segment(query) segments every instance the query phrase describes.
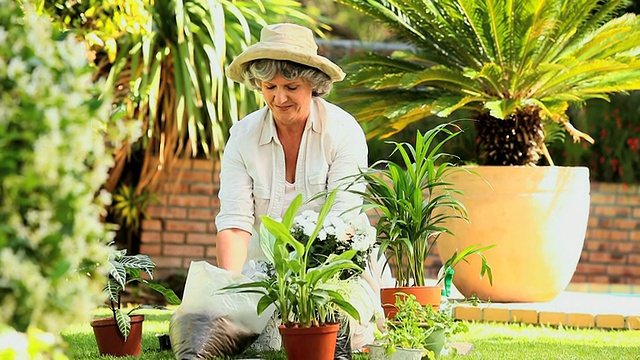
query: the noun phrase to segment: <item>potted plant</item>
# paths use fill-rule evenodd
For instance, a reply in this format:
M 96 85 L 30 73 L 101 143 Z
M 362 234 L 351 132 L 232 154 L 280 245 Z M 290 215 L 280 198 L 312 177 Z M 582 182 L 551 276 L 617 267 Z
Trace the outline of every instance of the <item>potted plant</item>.
M 150 279 L 153 279 L 153 270 L 156 264 L 146 255 L 141 254 L 133 255 L 126 255 L 126 249 L 119 250 L 115 249 L 109 254 L 107 261 L 108 280 L 104 290 L 108 298 L 109 307 L 113 316 L 93 319 L 91 323 L 98 346 L 101 355 L 125 356 L 130 355 L 139 355 L 141 350 L 142 330 L 142 324 L 145 315 L 132 315 L 133 312 L 147 306 L 140 306 L 125 312 L 122 306 L 122 296 L 126 285 L 133 283 L 141 283 L 162 294 L 168 303 L 174 305 L 180 304 L 180 300 L 173 291 L 159 284 L 150 281 L 142 277 L 142 272 L 146 273 Z
M 483 179 L 460 172 L 447 179 L 464 192 L 469 222 L 447 220 L 446 226 L 456 233 L 456 239 L 440 242 L 439 251 L 444 260 L 456 248 L 465 248 L 465 241 L 486 241 L 497 245 L 488 258 L 496 275 L 494 285 L 477 278 L 474 261 L 456 268 L 455 285 L 466 296 L 474 295 L 494 301 L 547 301 L 566 287 L 574 272 L 581 253 L 588 218 L 590 186 L 587 167 L 536 166 L 542 156 L 553 166 L 544 141 L 553 124 L 560 124 L 575 140 L 592 138 L 571 125 L 566 114 L 570 102 L 580 103 L 593 98 L 608 99 L 608 93 L 640 89 L 640 66 L 637 60 L 637 39 L 640 34 L 639 22 L 633 13 L 615 17 L 625 4 L 622 0 L 599 1 L 577 0 L 504 2 L 497 6 L 491 1 L 427 0 L 422 2 L 338 0 L 383 22 L 400 37 L 413 45 L 412 51 L 395 51 L 392 55 L 366 54 L 353 57 L 344 64 L 349 77 L 339 87 L 339 103 L 371 129 L 370 136 L 387 136 L 411 124 L 434 115 L 445 117 L 458 114 L 457 110 L 469 111 L 474 121 L 480 167 L 473 168 Z
M 287 210 L 281 222 L 266 216 L 262 217 L 263 227 L 260 240 L 261 247 L 273 269 L 272 275 L 262 280 L 234 285 L 225 288 L 229 290 L 262 294 L 257 306 L 258 315 L 274 304 L 283 322 L 279 327 L 288 360 L 333 360 L 339 325 L 335 317 L 337 309 L 358 320 L 361 318 L 355 307 L 350 303 L 339 289 L 339 283 L 347 280 L 340 278 L 351 271 L 363 271 L 353 260 L 358 253 L 357 249 L 348 249 L 338 254 L 334 253 L 319 261 L 314 252 L 316 242 L 334 201 L 337 190 L 333 190 L 328 196 L 309 235 L 298 240 L 294 235 L 299 233 L 294 225 L 297 212 L 302 203 L 302 196 L 298 195 Z
M 396 280 L 396 287 L 381 289 L 381 301 L 387 317 L 392 317 L 396 292 L 413 293 L 422 305 L 430 305 L 437 309 L 441 300 L 441 286 L 426 286 L 424 269 L 427 258 L 433 251 L 441 235 L 453 233 L 444 225 L 447 218 L 466 220 L 466 207 L 453 195 L 460 192 L 443 179 L 450 174 L 461 171 L 468 171 L 449 162 L 453 157 L 441 151 L 445 143 L 460 133 L 454 124 L 441 124 L 423 133 L 418 131 L 415 138 L 415 145 L 408 143 L 393 143 L 402 160 L 398 163 L 386 159 L 376 162 L 367 170 L 357 175 L 354 181 L 364 181 L 368 185 L 364 191 L 351 190 L 364 198 L 364 207 L 367 211 L 373 209 L 378 213 L 377 232 L 380 244 L 380 255 L 385 254 Z M 481 252 L 491 246 L 479 247 L 470 245 L 453 257 L 457 259 L 456 264 L 471 254 L 479 254 L 482 260 L 480 271 L 481 276 L 487 273 L 490 282 L 492 278 L 491 270 Z M 451 211 L 445 212 L 445 208 Z
M 425 357 L 429 359 L 436 359 L 440 357 L 446 338 L 457 333 L 468 331 L 466 324 L 455 320 L 449 313 L 435 311 L 431 306 L 423 306 L 417 301 L 415 296 L 397 292 L 395 306 L 398 311 L 392 319 L 385 319 L 386 332 L 376 332 L 376 342 L 368 346 L 371 360 L 396 359 L 400 360 L 421 359 Z

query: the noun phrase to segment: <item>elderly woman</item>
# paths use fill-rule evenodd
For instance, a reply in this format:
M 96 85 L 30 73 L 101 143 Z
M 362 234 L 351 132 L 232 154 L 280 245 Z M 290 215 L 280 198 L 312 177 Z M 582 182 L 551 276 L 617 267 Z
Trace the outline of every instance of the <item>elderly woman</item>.
M 249 115 L 234 125 L 222 159 L 220 179 L 220 212 L 216 218 L 218 233 L 218 266 L 239 272 L 247 259 L 262 259 L 257 236 L 261 215 L 280 218 L 294 197 L 301 193 L 306 201 L 319 192 L 336 188 L 343 177 L 358 173 L 358 169 L 367 166 L 367 147 L 363 130 L 351 115 L 319 97 L 329 92 L 334 81 L 343 80 L 344 74 L 337 65 L 316 53 L 317 47 L 310 29 L 292 24 L 275 24 L 263 28 L 260 42 L 248 48 L 231 63 L 226 75 L 234 80 L 261 91 L 268 106 Z M 339 192 L 333 209 L 344 210 L 358 205 L 362 202 L 358 196 L 347 192 Z M 317 210 L 323 205 L 321 198 L 302 208 Z
M 254 260 L 265 259 L 259 245 L 260 216 L 265 215 L 280 219 L 291 202 L 299 193 L 305 202 L 301 210 L 311 209 L 317 211 L 322 207 L 323 198 L 307 202 L 312 197 L 320 192 L 345 186 L 344 178 L 358 173 L 359 169 L 367 167 L 367 146 L 363 130 L 353 116 L 321 98 L 331 90 L 333 82 L 342 80 L 345 75 L 339 67 L 328 59 L 317 54 L 317 47 L 311 30 L 297 25 L 284 23 L 266 26 L 262 29 L 260 41 L 247 49 L 232 62 L 227 71 L 228 77 L 262 92 L 267 106 L 247 116 L 232 127 L 222 160 L 220 178 L 220 211 L 216 218 L 218 267 L 232 271 L 240 271 Z M 339 211 L 351 209 L 361 204 L 362 200 L 358 195 L 339 190 L 332 210 Z M 376 293 L 376 276 L 367 275 L 372 286 L 371 295 Z M 368 336 L 363 337 L 361 342 L 372 340 L 372 328 Z

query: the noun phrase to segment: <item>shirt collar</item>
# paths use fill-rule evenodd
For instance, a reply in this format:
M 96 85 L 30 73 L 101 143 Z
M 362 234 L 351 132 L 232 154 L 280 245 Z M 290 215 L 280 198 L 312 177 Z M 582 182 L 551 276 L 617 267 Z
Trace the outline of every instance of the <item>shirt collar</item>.
M 273 119 L 272 114 L 267 105 L 263 109 L 264 113 L 261 117 L 263 120 L 263 125 L 259 141 L 259 145 L 263 145 L 267 144 L 276 138 L 276 134 L 275 123 Z M 321 133 L 322 131 L 322 121 L 320 120 L 318 115 L 319 111 L 319 100 L 315 97 L 313 97 L 311 102 L 309 118 L 305 126 L 305 132 L 310 126 L 314 132 Z

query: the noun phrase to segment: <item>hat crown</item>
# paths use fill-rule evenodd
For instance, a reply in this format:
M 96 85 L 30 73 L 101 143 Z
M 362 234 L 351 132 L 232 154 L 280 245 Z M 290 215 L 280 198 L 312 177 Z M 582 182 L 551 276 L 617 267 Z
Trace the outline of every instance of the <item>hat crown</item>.
M 302 48 L 311 53 L 317 54 L 318 47 L 314 39 L 312 31 L 305 27 L 294 24 L 286 23 L 282 23 L 265 26 L 261 31 L 260 43 L 276 47 L 288 47 L 293 46 Z

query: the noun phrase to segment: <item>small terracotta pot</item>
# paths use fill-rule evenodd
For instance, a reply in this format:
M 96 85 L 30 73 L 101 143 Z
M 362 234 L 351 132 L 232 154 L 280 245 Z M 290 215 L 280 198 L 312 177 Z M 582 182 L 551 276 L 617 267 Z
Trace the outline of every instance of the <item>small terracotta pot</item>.
M 113 317 L 100 318 L 92 320 L 91 323 L 99 350 L 101 355 L 124 356 L 137 356 L 141 354 L 142 334 L 142 324 L 144 320 L 144 315 L 133 315 L 131 318 L 131 330 L 126 342 L 119 330 L 116 322 Z
M 404 293 L 408 295 L 411 294 L 415 295 L 418 302 L 424 306 L 431 305 L 434 311 L 438 311 L 441 300 L 441 287 L 437 286 L 417 286 L 413 287 L 382 288 L 380 291 L 381 302 L 386 318 L 391 319 L 395 316 L 396 312 L 395 301 L 396 303 L 396 293 Z
M 329 324 L 324 326 L 304 328 L 289 328 L 282 325 L 279 326 L 279 331 L 282 336 L 283 345 L 288 360 L 333 360 L 336 346 L 337 335 L 339 330 L 339 324 Z

